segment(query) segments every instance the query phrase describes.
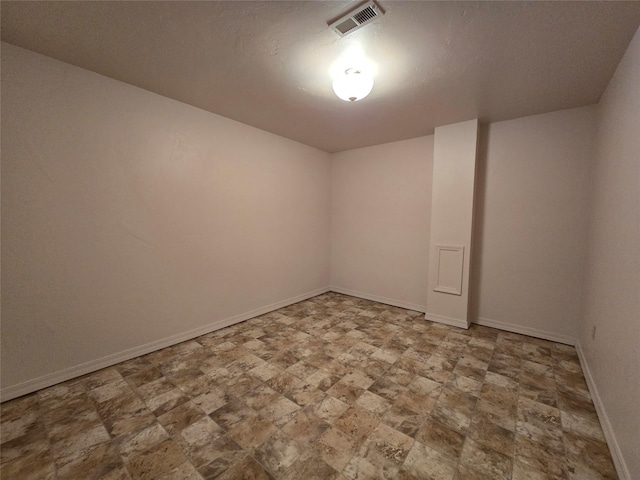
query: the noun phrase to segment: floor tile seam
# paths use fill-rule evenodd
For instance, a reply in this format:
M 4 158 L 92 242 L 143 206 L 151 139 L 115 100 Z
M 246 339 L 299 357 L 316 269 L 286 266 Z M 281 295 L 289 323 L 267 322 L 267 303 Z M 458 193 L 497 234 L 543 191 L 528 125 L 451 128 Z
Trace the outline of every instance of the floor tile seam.
M 46 453 L 50 454 L 56 476 L 57 477 L 58 468 L 53 455 L 51 447 L 52 445 L 48 431 L 44 422 L 42 422 L 43 429 L 44 429 L 47 436 L 47 448 Z M 8 465 L 14 462 L 17 462 L 25 457 L 20 456 L 8 461 L 0 464 L 0 472 Z M 19 436 L 15 438 L 20 438 Z M 30 455 L 35 455 L 34 453 Z M 16 439 L 12 439 L 12 441 Z M 35 420 L 38 421 L 40 420 Z M 7 443 L 9 442 L 4 442 Z
M 470 419 L 471 419 L 468 430 L 465 434 L 465 438 L 463 444 L 460 455 L 459 455 L 456 467 L 456 471 L 458 471 L 461 465 L 465 466 L 462 462 L 462 456 L 464 449 L 469 441 L 473 441 L 470 436 L 473 420 L 476 414 L 478 408 L 478 404 L 480 400 L 480 396 L 478 396 L 475 403 Z M 513 454 L 510 458 L 511 462 L 510 470 L 508 474 L 508 479 L 511 479 L 513 474 L 513 468 L 515 464 L 515 433 L 514 431 Z M 490 365 L 493 358 L 495 354 L 495 347 L 492 351 L 491 357 L 487 363 Z M 485 369 L 485 377 L 483 377 L 482 384 L 483 385 L 487 384 L 485 378 L 488 371 L 488 366 L 486 371 Z M 520 387 L 520 382 L 518 382 L 518 390 Z M 490 448 L 485 447 L 492 451 L 496 451 Z M 472 470 L 477 471 L 476 469 L 472 468 Z M 516 420 L 517 423 L 517 417 Z
M 444 453 L 439 450 L 432 447 L 414 438 L 413 443 L 408 453 L 418 444 L 424 448 L 427 448 L 433 450 L 442 455 L 453 458 L 449 455 Z M 409 458 L 409 454 L 407 454 L 400 467 L 406 471 L 410 470 L 406 464 L 407 459 Z M 454 476 L 455 476 L 458 468 L 459 460 L 455 460 L 454 465 Z
M 554 364 L 554 381 L 556 388 L 556 397 L 558 408 L 560 412 L 560 421 L 562 432 L 562 438 L 563 442 L 565 466 L 568 472 L 569 466 L 569 452 L 568 439 L 565 433 L 562 416 L 563 411 L 560 407 L 560 403 L 557 395 L 558 389 L 558 385 L 556 377 L 556 370 Z M 585 378 L 584 373 L 582 370 L 582 365 L 580 365 L 580 370 L 583 378 Z M 599 421 L 597 422 L 602 429 L 602 427 Z M 611 458 L 611 453 L 609 450 L 608 452 Z M 577 350 L 573 347 L 576 352 L 577 356 Z M 608 444 L 604 443 L 606 444 L 608 449 Z
M 442 386 L 437 396 L 434 400 L 434 407 L 436 406 L 440 398 L 444 392 L 445 384 L 440 382 L 436 382 L 441 384 Z M 411 437 L 413 441 L 411 448 L 414 448 L 415 444 L 418 443 L 424 446 L 429 448 L 433 448 L 421 442 L 414 437 Z M 417 373 L 407 372 L 412 375 L 411 381 L 407 384 L 407 388 L 415 379 L 417 377 L 422 377 Z M 406 457 L 401 466 L 404 470 L 408 470 L 405 467 Z M 456 470 L 459 462 L 459 458 L 454 461 Z M 390 408 L 392 408 L 396 401 L 394 400 Z M 439 450 L 434 448 L 437 452 L 444 454 L 444 453 L 439 451 Z M 431 420 L 431 410 L 428 415 Z M 421 426 L 424 426 L 424 422 Z M 466 440 L 466 434 L 465 436 L 465 442 Z M 395 363 L 391 366 L 395 365 Z
M 266 437 L 265 440 L 259 444 L 255 446 L 250 449 L 246 449 L 243 447 L 241 447 L 244 452 L 255 461 L 271 475 L 275 480 L 282 477 L 275 472 L 267 465 L 261 462 L 254 453 L 269 440 Z M 282 430 L 282 428 L 272 423 L 276 430 L 271 436 L 272 437 L 278 433 L 280 433 L 285 436 L 293 440 L 297 445 L 298 441 L 295 440 Z M 301 453 L 294 461 L 290 466 L 290 467 L 294 465 L 302 455 Z M 313 440 L 312 444 L 316 444 L 319 440 L 321 435 L 320 435 L 315 439 Z M 225 429 L 225 436 L 229 431 Z M 289 422 L 283 426 L 284 428 Z M 258 413 L 259 417 L 261 415 Z
M 342 469 L 337 474 L 342 475 L 347 467 L 350 463 L 352 459 L 358 456 L 358 452 L 357 450 L 345 464 Z M 334 424 L 335 422 L 329 424 L 330 426 L 329 428 L 335 427 L 336 428 L 343 433 L 348 434 Z M 370 434 L 369 434 L 358 447 L 358 449 L 362 447 L 366 442 L 369 438 Z M 374 431 L 381 422 L 381 420 L 375 417 L 377 422 L 374 428 Z M 332 373 L 327 371 L 320 367 L 320 369 L 331 375 L 333 375 Z M 350 404 L 349 407 L 345 412 L 354 407 Z M 367 358 L 370 358 L 371 354 L 366 354 Z M 318 442 L 319 438 L 315 440 L 314 439 L 314 443 Z M 350 330 L 356 330 L 359 328 L 357 327 Z M 364 391 L 368 391 L 368 389 L 363 389 Z M 325 394 L 331 396 L 331 395 L 325 392 Z M 338 323 L 340 323 L 344 320 L 342 320 Z M 344 378 L 344 375 L 341 377 Z M 361 332 L 366 333 L 367 332 Z
M 36 422 L 41 422 L 41 423 L 46 435 L 47 447 L 47 451 L 51 456 L 51 457 L 57 478 L 57 466 L 54 458 L 52 452 L 52 447 L 51 436 L 48 428 L 46 424 L 42 418 L 42 414 L 44 410 L 41 405 L 41 403 L 38 393 L 39 395 L 39 391 L 32 393 L 35 395 L 36 403 L 38 407 L 38 411 L 36 414 Z M 6 465 L 19 460 L 24 457 L 18 457 L 8 462 L 3 462 L 2 465 Z M 21 437 L 21 435 L 11 440 L 11 441 L 15 440 Z M 2 447 L 0 444 L 0 450 Z M 0 467 L 0 471 L 2 470 Z
M 253 460 L 265 470 L 274 480 L 278 480 L 280 477 L 268 467 L 268 465 L 263 464 L 256 456 L 254 452 L 255 452 L 255 447 L 251 452 L 247 452 L 247 456 L 251 458 Z M 233 465 L 230 467 L 219 475 L 221 475 L 233 467 Z M 297 460 L 292 463 L 292 466 Z
M 359 449 L 366 443 L 369 438 L 370 434 L 368 434 L 366 438 L 364 440 L 357 448 L 355 453 L 348 460 L 340 471 L 339 474 L 345 476 L 347 479 L 346 475 L 343 475 L 347 467 L 355 457 L 360 457 L 359 453 Z M 348 434 L 338 427 L 332 424 L 332 428 L 334 426 L 341 432 L 348 436 L 350 436 Z M 378 424 L 376 424 L 376 428 L 381 422 L 381 420 L 378 420 Z
M 47 443 L 51 446 L 51 442 L 46 424 L 43 419 L 43 414 L 42 416 L 43 409 L 41 408 L 39 399 L 36 391 L 35 395 L 36 403 L 38 406 L 38 410 L 35 416 L 36 420 L 32 423 L 40 423 L 44 430 L 47 435 Z M 21 435 L 19 436 L 3 442 L 0 445 L 0 449 L 7 443 L 12 442 L 26 435 Z M 21 414 L 18 418 L 22 418 Z M 2 462 L 5 463 L 10 463 L 8 462 Z
M 513 469 L 515 466 L 517 459 L 517 452 L 518 420 L 519 404 L 519 400 L 521 396 L 521 389 L 522 385 L 521 381 L 522 371 L 522 357 L 520 357 L 520 366 L 518 376 L 518 381 L 516 391 L 517 396 L 516 401 L 516 413 L 514 431 L 512 450 L 512 457 L 513 461 L 512 470 L 512 477 L 513 475 Z
M 141 402 L 147 412 L 154 417 L 156 423 L 165 433 L 171 441 L 175 442 L 172 435 L 167 431 L 164 425 L 160 422 L 158 417 L 150 408 L 144 399 L 140 395 L 136 387 L 132 385 L 121 375 L 122 378 L 126 381 L 135 397 Z M 110 443 L 116 442 L 119 436 L 118 435 L 114 436 L 106 429 L 105 420 L 101 417 L 97 407 L 97 402 L 92 397 L 88 395 L 89 399 L 93 402 L 95 410 L 110 438 Z M 117 454 L 127 472 L 132 479 L 134 477 L 128 466 L 127 460 L 118 449 Z M 153 445 L 137 453 L 134 457 L 144 454 L 157 445 Z M 144 428 L 134 432 L 128 432 L 120 436 L 129 435 L 133 433 L 140 433 L 149 426 L 145 426 Z M 189 461 L 189 458 L 180 446 L 180 445 L 176 443 L 181 452 L 185 454 L 185 458 Z M 164 378 L 171 383 L 169 379 L 163 374 L 162 378 Z M 154 368 L 158 368 L 155 364 Z
M 511 457 L 512 461 L 512 468 L 511 477 L 513 474 L 513 467 L 515 466 L 516 458 L 516 445 L 515 438 L 516 440 L 517 422 L 517 411 L 518 407 L 516 402 L 516 412 L 515 425 L 514 438 L 512 448 L 512 453 Z M 522 370 L 520 367 L 518 375 L 518 379 L 516 391 L 516 396 L 517 394 L 516 401 L 520 396 L 520 390 L 521 386 L 520 377 Z M 491 362 L 496 354 L 495 347 L 492 351 L 492 355 L 489 361 L 489 365 L 491 365 Z
M 457 473 L 462 465 L 462 456 L 465 448 L 468 442 L 471 441 L 470 436 L 470 432 L 472 425 L 473 420 L 475 416 L 479 399 L 477 396 L 470 418 L 470 422 L 469 426 L 467 430 L 464 434 L 464 438 L 463 442 L 462 447 L 459 454 L 456 459 L 454 477 L 457 477 Z M 484 385 L 484 378 L 483 383 Z
M 567 458 L 568 460 L 567 453 L 566 438 L 564 429 L 562 425 L 562 411 L 559 404 L 557 394 L 558 390 L 558 386 L 555 373 L 555 365 L 552 365 L 554 390 L 554 394 L 556 401 L 556 407 L 551 406 L 551 408 L 556 408 L 560 414 L 560 430 L 562 437 L 563 451 L 563 455 L 564 465 L 568 468 Z M 520 395 L 520 391 L 523 384 L 521 380 L 518 383 L 518 399 L 523 398 L 539 403 L 543 405 L 548 406 L 548 405 L 542 402 Z M 514 465 L 516 457 L 515 454 L 517 450 L 517 442 L 516 442 L 518 434 L 516 430 L 516 436 L 514 439 Z M 516 416 L 516 429 L 517 427 L 518 418 Z M 520 411 L 520 407 L 518 406 L 517 415 Z M 527 360 L 536 363 L 540 363 L 533 360 Z M 523 373 L 521 370 L 521 376 Z
M 52 434 L 44 421 L 43 422 L 43 426 L 47 434 L 48 446 L 48 451 L 51 457 L 55 471 L 55 478 L 58 478 L 59 469 L 70 463 L 71 463 L 71 460 L 59 466 L 57 460 L 57 458 L 54 454 L 53 449 Z M 106 430 L 103 421 L 98 412 L 95 401 L 93 399 L 89 394 L 89 390 L 86 390 L 83 382 L 83 387 L 85 390 L 83 393 L 91 403 L 93 410 L 96 414 L 106 432 Z M 40 407 L 40 398 L 38 397 L 38 406 Z M 107 435 L 108 433 L 111 443 L 111 437 L 107 430 Z M 91 449 L 87 450 L 90 451 Z

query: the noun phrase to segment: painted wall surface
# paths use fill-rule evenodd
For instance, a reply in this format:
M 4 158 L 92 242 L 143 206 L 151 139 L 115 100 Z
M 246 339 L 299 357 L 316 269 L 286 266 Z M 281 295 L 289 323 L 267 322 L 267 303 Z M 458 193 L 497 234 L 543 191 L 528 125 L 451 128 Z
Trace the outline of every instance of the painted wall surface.
M 592 164 L 596 123 L 595 107 L 584 107 L 490 124 L 482 128 L 479 149 L 474 261 L 472 269 L 472 313 L 474 320 L 511 328 L 534 335 L 545 334 L 549 338 L 572 343 L 580 319 L 588 222 L 586 206 L 589 194 L 589 181 Z
M 430 320 L 467 328 L 469 324 L 468 315 L 470 258 L 471 256 L 477 145 L 478 131 L 478 119 L 435 128 L 432 197 L 429 261 L 429 279 L 426 318 Z
M 433 135 L 414 139 L 337 153 L 332 156 L 331 227 L 331 286 L 345 293 L 352 293 L 397 304 L 424 311 L 427 287 Z
M 640 365 L 640 30 L 638 30 L 598 106 L 599 125 L 597 151 L 591 192 L 589 242 L 584 310 L 584 320 L 579 331 L 579 340 L 589 372 L 607 417 L 603 422 L 607 431 L 607 423 L 614 434 L 624 465 L 618 470 L 622 478 L 635 479 L 640 477 L 640 415 L 637 410 L 640 403 L 640 377 L 637 370 Z M 591 336 L 593 326 L 597 327 L 595 341 Z
M 2 47 L 2 386 L 7 387 L 263 307 L 329 286 L 330 155 L 323 152 L 31 52 L 3 43 Z
M 587 213 L 590 174 L 595 146 L 596 110 L 593 106 L 556 112 L 480 126 L 477 174 L 474 245 L 470 285 L 470 314 L 472 321 L 483 320 L 502 327 L 573 343 L 580 320 L 588 222 Z M 429 136 L 429 145 L 412 147 L 416 159 L 426 150 L 428 157 L 428 179 L 423 183 L 415 165 L 405 164 L 411 156 L 403 149 L 419 139 L 342 152 L 332 156 L 332 285 L 347 293 L 386 298 L 397 304 L 404 302 L 426 307 L 428 263 L 417 260 L 429 247 L 433 136 Z M 388 195 L 386 185 L 399 192 L 403 185 L 423 185 L 424 189 L 413 198 Z M 429 211 L 428 216 L 421 216 L 420 211 Z

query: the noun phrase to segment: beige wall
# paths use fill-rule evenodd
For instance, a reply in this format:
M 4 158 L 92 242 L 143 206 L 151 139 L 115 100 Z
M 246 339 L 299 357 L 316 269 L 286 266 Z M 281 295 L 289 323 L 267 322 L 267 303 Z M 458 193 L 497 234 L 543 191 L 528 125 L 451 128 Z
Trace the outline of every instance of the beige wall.
M 31 52 L 2 44 L 2 390 L 49 375 L 79 373 L 137 349 L 218 325 L 222 321 L 327 288 L 329 283 L 329 154 Z
M 638 30 L 599 104 L 598 112 L 599 122 L 597 153 L 591 191 L 589 245 L 587 260 L 587 284 L 584 307 L 584 319 L 579 332 L 579 343 L 583 352 L 596 404 L 601 406 L 601 419 L 613 450 L 622 479 L 640 479 L 640 415 L 637 410 L 640 403 L 640 377 L 638 370 L 640 363 L 640 30 Z M 597 327 L 595 341 L 591 336 L 593 326 Z
M 431 180 L 433 156 L 433 135 L 414 139 L 336 153 L 332 157 L 331 227 L 331 286 L 336 290 L 424 311 L 427 297 Z
M 533 116 L 481 126 L 478 156 L 474 246 L 470 290 L 471 300 L 470 316 L 473 321 L 573 344 L 580 320 L 588 222 L 586 205 L 589 197 L 589 181 L 595 142 L 596 110 L 593 106 Z M 433 136 L 338 153 L 332 156 L 332 260 L 331 285 L 341 291 L 397 304 L 411 304 L 417 309 L 426 310 L 428 275 L 428 257 L 431 209 L 430 204 L 433 155 Z
M 595 134 L 595 107 L 585 107 L 490 124 L 482 129 L 479 148 L 474 263 L 472 270 L 472 314 L 477 322 L 571 343 L 575 337 L 581 311 L 587 227 L 587 204 Z
M 38 387 L 39 382 L 82 373 L 147 348 L 151 349 L 323 290 L 330 284 L 337 290 L 425 311 L 426 307 L 433 150 L 433 135 L 331 155 L 3 43 L 2 50 L 2 392 L 17 386 Z M 570 342 L 577 334 L 588 377 L 618 466 L 631 478 L 640 477 L 640 455 L 637 449 L 640 349 L 639 161 L 640 89 L 640 33 L 635 38 L 599 106 L 562 111 L 483 126 L 480 131 L 473 265 L 471 283 L 472 315 L 487 324 Z M 592 326 L 597 326 L 596 340 L 591 339 Z

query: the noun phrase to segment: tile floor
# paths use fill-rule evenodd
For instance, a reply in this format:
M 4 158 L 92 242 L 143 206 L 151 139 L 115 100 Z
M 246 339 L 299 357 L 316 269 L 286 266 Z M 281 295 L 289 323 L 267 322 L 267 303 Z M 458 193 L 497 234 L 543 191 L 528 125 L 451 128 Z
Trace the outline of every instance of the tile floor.
M 3 404 L 1 415 L 1 475 L 3 479 L 293 479 L 509 479 L 516 480 L 617 478 L 574 348 L 476 325 L 467 331 L 425 321 L 422 314 L 338 294 L 328 293 L 256 318 Z

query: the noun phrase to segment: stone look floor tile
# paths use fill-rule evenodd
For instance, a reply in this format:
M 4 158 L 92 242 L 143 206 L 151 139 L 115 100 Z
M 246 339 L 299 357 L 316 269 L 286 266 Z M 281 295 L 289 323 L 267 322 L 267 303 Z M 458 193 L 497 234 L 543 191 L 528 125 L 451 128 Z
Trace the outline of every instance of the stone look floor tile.
M 447 387 L 443 389 L 442 393 L 438 398 L 437 402 L 430 415 L 439 422 L 460 432 L 466 432 L 470 425 L 477 398 L 471 395 L 460 392 Z
M 194 465 L 187 461 L 172 470 L 161 477 L 159 480 L 202 480 L 202 477 L 194 466 Z
M 367 456 L 374 465 L 382 465 L 390 462 L 401 466 L 414 443 L 413 439 L 384 424 L 380 423 L 368 438 L 364 445 Z
M 561 478 L 565 478 L 566 474 L 567 466 L 566 450 L 563 442 L 546 439 L 541 442 L 533 440 L 527 436 L 516 434 L 515 439 L 515 460 L 521 464 L 542 473 Z
M 374 429 L 378 423 L 378 421 L 376 417 L 360 407 L 352 407 L 343 414 L 335 423 L 335 427 L 337 428 L 354 440 L 355 444 L 358 445 L 362 444 Z
M 138 455 L 129 458 L 124 462 L 133 479 L 148 480 L 155 479 L 172 470 L 188 460 L 182 451 L 174 441 L 168 439 L 152 448 Z
M 544 441 L 548 443 L 561 440 L 562 436 L 561 415 L 559 410 L 550 406 L 529 399 L 525 397 L 520 397 L 518 403 L 518 417 L 516 429 L 517 433 L 528 437 L 536 441 L 540 442 Z
M 327 394 L 326 396 L 307 408 L 312 408 L 312 411 L 320 418 L 332 424 L 347 410 L 349 409 L 349 405 L 342 402 Z
M 221 437 L 225 433 L 224 430 L 209 417 L 205 417 L 186 427 L 180 434 L 181 439 L 190 451 L 199 449 Z
M 220 438 L 209 443 L 198 450 L 187 452 L 189 458 L 199 471 L 205 478 L 213 478 L 223 472 L 246 456 L 248 452 L 246 451 L 234 441 L 226 436 Z
M 342 475 L 350 480 L 356 480 L 364 478 L 371 479 L 395 479 L 400 468 L 396 464 L 387 462 L 380 464 L 374 464 L 369 457 L 357 455 L 352 458 L 342 471 Z
M 506 456 L 477 443 L 471 439 L 467 438 L 460 458 L 461 464 L 485 474 L 488 478 L 509 480 L 512 470 L 512 459 Z
M 419 415 L 412 411 L 398 405 L 393 405 L 384 415 L 381 420 L 384 423 L 409 436 L 414 437 L 420 428 L 429 417 L 424 415 Z
M 289 398 L 297 404 L 302 407 L 306 407 L 306 406 L 314 403 L 325 396 L 325 393 L 321 390 L 303 382 L 302 384 L 301 384 L 288 394 L 288 398 Z
M 392 402 L 393 402 L 403 393 L 407 390 L 407 387 L 388 378 L 379 378 L 375 383 L 368 388 L 368 390 Z
M 311 409 L 305 409 L 298 412 L 293 419 L 282 428 L 282 431 L 296 441 L 301 446 L 306 447 L 310 445 L 329 428 L 329 424 L 316 415 Z
M 0 451 L 0 463 L 4 464 L 10 461 L 29 456 L 32 454 L 42 454 L 47 452 L 50 448 L 50 443 L 44 425 L 37 421 L 30 424 L 29 427 L 22 431 L 22 435 L 15 438 L 11 437 L 9 441 L 3 442 Z
M 342 431 L 332 427 L 327 430 L 320 438 L 318 444 L 318 451 L 323 461 L 338 471 L 342 470 L 356 452 L 357 448 L 355 444 L 355 440 Z
M 609 450 L 606 443 L 576 434 L 572 433 L 567 433 L 564 438 L 567 454 L 568 469 L 570 478 L 606 478 L 604 479 L 616 478 L 616 474 Z
M 78 432 L 64 439 L 52 444 L 51 450 L 56 459 L 56 465 L 61 466 L 82 456 L 89 450 L 99 445 L 110 441 L 110 437 L 103 424 L 93 426 L 89 429 Z
M 52 443 L 59 442 L 68 438 L 76 436 L 95 428 L 99 428 L 103 426 L 99 416 L 95 410 L 86 410 L 73 415 L 69 415 L 63 419 L 49 426 L 48 431 L 49 437 Z
M 277 431 L 277 428 L 270 422 L 257 415 L 244 420 L 237 424 L 228 432 L 228 436 L 245 449 L 250 450 L 262 444 L 266 439 Z
M 481 398 L 477 403 L 474 418 L 483 418 L 510 431 L 515 432 L 517 420 L 517 413 L 516 409 L 497 405 Z
M 486 476 L 487 474 L 474 469 L 462 464 L 459 464 L 457 470 L 455 477 L 455 480 L 486 480 L 493 477 Z
M 512 480 L 544 480 L 565 479 L 567 478 L 564 474 L 552 475 L 534 468 L 521 462 L 516 459 L 513 466 Z
M 456 467 L 455 458 L 447 456 L 421 443 L 416 441 L 404 462 L 403 467 L 411 474 L 418 478 L 426 478 L 436 480 L 453 480 Z
M 176 407 L 170 411 L 158 417 L 158 420 L 171 435 L 177 435 L 185 428 L 205 416 L 205 413 L 192 402 L 187 402 Z
M 47 401 L 44 405 L 40 404 L 40 417 L 46 428 L 60 422 L 65 421 L 71 416 L 89 410 L 96 408 L 101 418 L 105 417 L 101 411 L 103 409 L 108 410 L 113 407 L 114 403 L 121 405 L 129 400 L 136 400 L 134 395 L 115 398 L 114 401 L 108 401 L 101 404 L 95 405 L 85 393 L 73 396 L 54 402 Z M 137 405 L 144 407 L 144 405 L 138 400 Z
M 2 465 L 1 473 L 4 478 L 27 479 L 41 479 L 52 480 L 56 478 L 56 468 L 54 460 L 49 452 L 44 454 L 34 453 L 13 460 Z
M 603 432 L 596 415 L 584 415 L 563 411 L 561 411 L 561 415 L 562 427 L 565 432 L 569 432 L 605 443 L 606 441 Z
M 71 480 L 80 479 L 100 479 L 121 468 L 124 465 L 122 459 L 118 456 L 115 445 L 109 444 L 103 444 L 81 457 L 65 465 L 58 469 L 57 475 L 59 479 L 67 479 Z
M 215 422 L 226 430 L 228 430 L 238 423 L 250 417 L 255 416 L 257 412 L 243 403 L 240 399 L 234 398 L 227 403 L 227 404 L 211 413 L 210 416 Z
M 289 468 L 298 458 L 302 452 L 300 444 L 282 431 L 278 431 L 261 444 L 254 452 L 254 456 L 268 471 L 277 476 L 283 476 L 287 472 Z
M 283 396 L 266 406 L 260 410 L 260 415 L 271 422 L 278 427 L 281 427 L 287 424 L 301 408 L 301 407 L 294 402 Z
M 219 480 L 264 480 L 271 480 L 273 477 L 255 460 L 247 455 L 244 459 L 234 465 L 217 478 Z
M 500 453 L 511 458 L 514 454 L 514 433 L 511 431 L 500 426 L 481 416 L 474 417 L 469 433 L 467 437 L 472 439 L 478 444 Z
M 416 440 L 442 453 L 450 456 L 456 458 L 460 456 L 464 444 L 465 436 L 453 429 L 438 423 L 432 420 L 426 420 L 415 435 Z
M 316 451 L 309 450 L 299 457 L 289 469 L 288 473 L 284 478 L 287 480 L 333 480 L 339 478 L 339 473 L 325 462 L 322 459 Z
M 169 436 L 165 429 L 158 423 L 154 424 L 139 431 L 128 434 L 121 437 L 115 442 L 119 454 L 123 459 L 139 454 L 168 439 Z
M 466 377 L 457 375 L 452 375 L 450 379 L 446 382 L 446 386 L 464 393 L 466 393 L 474 396 L 478 396 L 480 392 L 482 386 L 482 382 Z M 485 378 L 485 382 L 488 377 L 495 379 L 495 377 L 490 377 L 491 372 L 487 372 Z
M 391 402 L 369 391 L 365 391 L 356 401 L 357 405 L 371 413 L 377 417 L 381 417 L 391 406 Z
M 285 395 L 291 392 L 301 385 L 303 383 L 300 379 L 287 372 L 283 371 L 266 381 L 265 383 L 274 390 L 283 395 Z
M 426 321 L 423 314 L 336 293 L 327 293 L 255 318 L 1 404 L 0 415 L 0 467 L 6 479 L 196 480 L 205 479 L 360 480 L 364 479 L 431 480 L 556 480 L 617 479 L 616 472 L 574 347 L 475 325 L 467 331 Z
M 430 413 L 436 404 L 436 400 L 431 396 L 409 390 L 406 390 L 398 396 L 395 401 L 396 405 L 407 409 L 417 414 L 426 415 Z

